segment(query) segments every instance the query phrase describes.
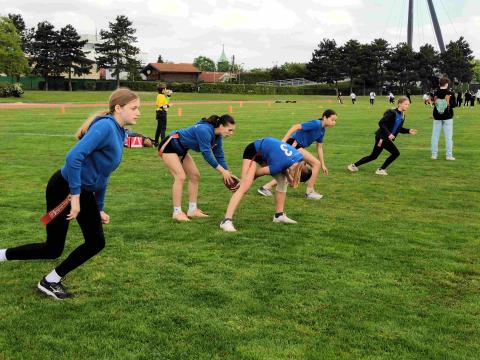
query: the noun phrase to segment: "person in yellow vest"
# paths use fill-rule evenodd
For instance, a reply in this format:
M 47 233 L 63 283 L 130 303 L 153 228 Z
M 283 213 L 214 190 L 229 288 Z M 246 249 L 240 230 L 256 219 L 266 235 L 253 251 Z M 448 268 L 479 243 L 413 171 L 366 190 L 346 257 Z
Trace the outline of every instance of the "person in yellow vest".
M 167 116 L 168 110 L 170 106 L 169 103 L 171 94 L 172 94 L 171 90 L 168 90 L 165 85 L 161 85 L 157 88 L 158 94 L 156 100 L 156 113 L 157 127 L 154 140 L 155 142 L 155 147 L 159 142 L 159 138 L 164 139 L 166 134 L 167 120 Z

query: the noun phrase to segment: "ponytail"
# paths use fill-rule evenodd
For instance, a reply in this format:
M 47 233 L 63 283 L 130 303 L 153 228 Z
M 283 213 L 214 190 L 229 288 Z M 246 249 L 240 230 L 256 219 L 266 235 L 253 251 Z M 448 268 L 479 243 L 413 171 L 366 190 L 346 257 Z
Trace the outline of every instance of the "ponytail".
M 82 125 L 75 133 L 75 137 L 79 140 L 85 135 L 94 120 L 99 117 L 108 115 L 110 113 L 107 111 L 97 111 L 97 112 L 87 118 L 87 119 Z
M 203 121 L 208 123 L 212 125 L 214 128 L 218 128 L 221 125 L 225 126 L 228 124 L 235 124 L 235 121 L 233 117 L 227 114 L 225 114 L 221 116 L 216 115 L 212 115 L 208 118 L 202 118 Z

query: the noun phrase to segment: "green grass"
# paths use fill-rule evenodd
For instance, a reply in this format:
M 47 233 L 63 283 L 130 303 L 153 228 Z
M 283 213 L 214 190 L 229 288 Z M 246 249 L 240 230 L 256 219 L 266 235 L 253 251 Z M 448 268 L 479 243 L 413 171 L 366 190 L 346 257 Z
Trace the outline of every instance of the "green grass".
M 236 213 L 237 234 L 226 234 L 217 229 L 230 197 L 219 176 L 197 154 L 193 154 L 202 175 L 199 204 L 212 217 L 181 224 L 171 222 L 171 178 L 153 149 L 125 149 L 123 164 L 112 176 L 106 199 L 106 210 L 111 216 L 111 224 L 105 227 L 107 245 L 103 252 L 67 276 L 66 284 L 77 295 L 72 301 L 56 302 L 37 293 L 36 282 L 61 261 L 4 262 L 0 264 L 0 359 L 393 359 L 474 359 L 480 352 L 480 281 L 478 164 L 480 156 L 478 107 L 456 110 L 454 133 L 456 162 L 430 161 L 431 111 L 416 98 L 408 113 L 406 126 L 419 129 L 418 136 L 399 135 L 397 143 L 402 155 L 390 168 L 387 178 L 373 175 L 385 155 L 352 175 L 344 167 L 370 151 L 378 120 L 388 104 L 379 97 L 373 110 L 362 96 L 356 106 L 330 104 L 322 97 L 295 97 L 297 104 L 233 104 L 234 115 L 238 123 L 235 136 L 224 141 L 227 160 L 235 173 L 239 174 L 243 147 L 256 138 L 270 135 L 280 137 L 294 123 L 316 118 L 327 106 L 333 106 L 340 116 L 336 127 L 328 130 L 325 139 L 325 157 L 331 175 L 319 178 L 317 190 L 326 196 L 319 202 L 303 200 L 303 187 L 288 192 L 286 211 L 300 223 L 292 227 L 272 223 L 273 199 L 259 197 L 254 189 L 268 179 L 258 179 Z M 92 109 L 67 109 L 64 115 L 56 109 L 0 110 L 0 248 L 44 240 L 44 229 L 38 219 L 44 211 L 44 188 L 51 174 L 63 165 L 65 155 L 75 142 L 72 135 Z M 187 126 L 203 115 L 227 112 L 227 104 L 183 105 L 184 116 L 179 118 L 173 108 L 169 116 L 169 130 Z M 102 102 L 109 96 L 105 93 L 74 93 L 75 97 L 54 92 L 26 94 L 26 100 Z M 144 107 L 136 131 L 152 136 L 155 128 L 154 107 Z M 78 224 L 72 222 L 62 259 L 83 240 Z M 179 94 L 177 99 L 224 100 L 226 96 Z M 249 97 L 256 100 L 274 97 Z

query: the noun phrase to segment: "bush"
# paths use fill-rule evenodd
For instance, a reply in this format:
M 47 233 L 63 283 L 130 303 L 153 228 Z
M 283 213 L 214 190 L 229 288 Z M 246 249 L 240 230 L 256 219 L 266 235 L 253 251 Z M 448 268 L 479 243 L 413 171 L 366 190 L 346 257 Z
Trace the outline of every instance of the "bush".
M 17 84 L 12 84 L 0 83 L 0 97 L 20 97 L 22 96 L 24 92 L 20 84 L 16 83 Z

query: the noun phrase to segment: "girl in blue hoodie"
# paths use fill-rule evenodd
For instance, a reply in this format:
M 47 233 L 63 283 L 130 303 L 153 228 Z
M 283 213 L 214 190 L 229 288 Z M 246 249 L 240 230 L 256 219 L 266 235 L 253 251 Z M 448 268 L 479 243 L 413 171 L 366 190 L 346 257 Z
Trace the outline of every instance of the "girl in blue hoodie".
M 223 146 L 223 138 L 233 135 L 235 128 L 235 120 L 229 115 L 226 114 L 221 116 L 213 115 L 207 119 L 203 118 L 193 126 L 187 128 L 174 131 L 159 143 L 159 155 L 174 178 L 174 182 L 172 187 L 173 219 L 179 221 L 188 221 L 192 217 L 207 217 L 209 216 L 197 207 L 197 202 L 200 174 L 198 169 L 192 157 L 188 154 L 188 150 L 192 150 L 197 152 L 201 152 L 205 160 L 216 170 L 222 174 L 224 182 L 231 184 L 234 181 L 224 157 Z M 189 179 L 189 205 L 187 215 L 183 212 L 181 207 L 183 186 L 187 176 Z
M 102 224 L 108 224 L 110 219 L 108 214 L 104 212 L 104 199 L 109 177 L 121 162 L 125 137 L 124 125 L 136 124 L 139 113 L 140 100 L 137 95 L 127 88 L 120 88 L 112 93 L 109 100 L 109 110 L 95 115 L 87 120 L 77 132 L 76 136 L 79 140 L 66 156 L 65 165 L 50 178 L 46 190 L 47 214 L 41 219 L 46 225 L 47 239 L 45 243 L 30 244 L 8 249 L 0 249 L 0 260 L 56 259 L 62 254 L 70 220 L 77 219 L 84 236 L 85 242 L 79 246 L 57 267 L 41 279 L 37 286 L 40 291 L 57 299 L 62 300 L 71 296 L 61 283 L 63 277 L 101 251 L 105 247 L 105 242 Z

